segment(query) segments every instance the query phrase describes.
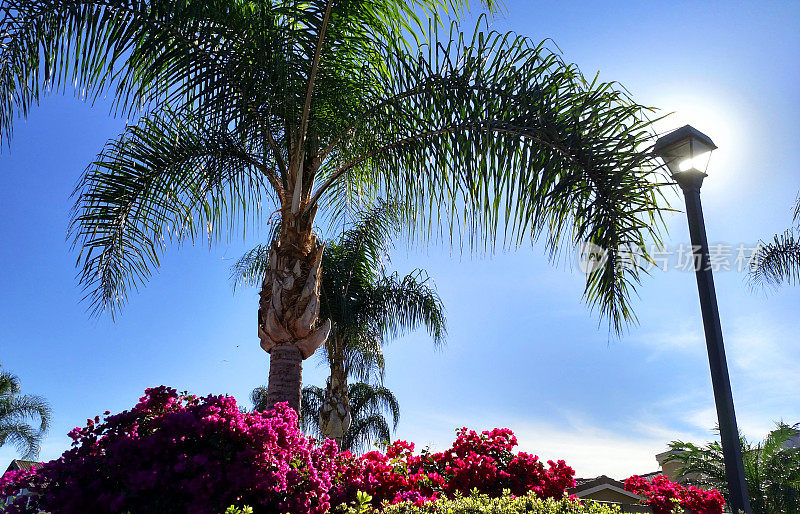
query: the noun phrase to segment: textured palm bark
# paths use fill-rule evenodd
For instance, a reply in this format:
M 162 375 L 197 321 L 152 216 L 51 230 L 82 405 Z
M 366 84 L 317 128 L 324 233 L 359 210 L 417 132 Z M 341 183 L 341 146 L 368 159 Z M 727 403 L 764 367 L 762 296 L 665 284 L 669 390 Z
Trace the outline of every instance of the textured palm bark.
M 268 386 L 268 408 L 272 408 L 278 402 L 285 401 L 299 412 L 301 397 L 301 388 L 296 385 L 302 382 L 302 357 L 298 348 L 291 344 L 275 346 L 270 353 L 270 364 Z
M 302 382 L 302 360 L 307 359 L 326 341 L 331 327 L 330 319 L 320 324 L 318 320 L 320 295 L 320 272 L 323 248 L 311 231 L 310 222 L 298 228 L 296 219 L 284 219 L 280 236 L 272 246 L 269 257 L 269 266 L 262 285 L 258 317 L 258 331 L 261 347 L 271 355 L 267 399 L 268 408 L 279 402 L 286 402 L 299 413 Z
M 335 440 L 340 448 L 345 435 L 351 426 L 351 412 L 348 392 L 347 375 L 340 349 L 338 338 L 335 342 L 335 351 L 331 358 L 331 374 L 328 380 L 322 404 L 319 411 L 319 424 L 323 437 Z

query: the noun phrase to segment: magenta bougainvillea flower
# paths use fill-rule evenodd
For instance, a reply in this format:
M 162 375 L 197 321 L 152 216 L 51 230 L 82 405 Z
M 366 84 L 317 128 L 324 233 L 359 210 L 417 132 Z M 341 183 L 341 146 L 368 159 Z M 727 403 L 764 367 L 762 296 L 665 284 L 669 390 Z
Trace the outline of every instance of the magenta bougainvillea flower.
M 86 426 L 72 430 L 73 447 L 57 460 L 51 461 L 28 473 L 6 474 L 0 480 L 0 496 L 13 496 L 23 488 L 32 493 L 32 497 L 17 499 L 5 512 L 16 514 L 42 510 L 67 514 L 93 512 L 143 512 L 217 514 L 233 503 L 247 504 L 268 511 L 321 513 L 330 509 L 329 496 L 337 449 L 333 440 L 317 445 L 298 431 L 296 412 L 282 403 L 269 412 L 242 413 L 231 396 L 196 397 L 180 395 L 173 389 L 163 386 L 149 389 L 133 409 L 115 415 L 89 420 Z
M 626 490 L 645 497 L 644 504 L 650 506 L 654 514 L 671 514 L 677 506 L 697 514 L 722 514 L 725 502 L 721 493 L 716 490 L 704 490 L 693 486 L 687 487 L 671 481 L 664 475 L 655 476 L 651 481 L 637 475 L 626 478 L 625 485 Z
M 335 503 L 352 501 L 358 491 L 369 492 L 375 505 L 411 501 L 417 504 L 444 496 L 452 497 L 457 493 L 468 495 L 473 489 L 490 496 L 500 496 L 505 489 L 516 495 L 524 495 L 531 491 L 543 498 L 561 498 L 567 488 L 574 486 L 574 470 L 561 461 L 548 461 L 546 467 L 537 456 L 522 452 L 516 453 L 512 450 L 518 443 L 512 431 L 504 428 L 478 433 L 462 427 L 451 448 L 439 453 L 422 452 L 419 456 L 413 454 L 414 444 L 399 440 L 388 447 L 385 454 L 377 451 L 369 452 L 358 459 L 346 453 L 339 456 L 340 473 L 335 479 L 332 494 Z
M 325 513 L 338 504 L 356 501 L 359 491 L 371 495 L 374 508 L 405 501 L 418 505 L 441 498 L 478 492 L 495 497 L 509 490 L 512 495 L 534 494 L 542 498 L 561 498 L 574 483 L 574 471 L 563 460 L 542 462 L 537 455 L 514 451 L 518 441 L 511 430 L 502 427 L 479 433 L 462 427 L 450 448 L 436 453 L 425 450 L 415 455 L 413 442 L 395 441 L 383 452 L 373 451 L 360 456 L 338 451 L 334 441 L 317 442 L 299 432 L 296 413 L 284 403 L 267 412 L 241 412 L 232 396 L 185 396 L 163 385 L 147 390 L 134 409 L 113 415 L 106 413 L 69 432 L 74 445 L 59 458 L 29 470 L 8 472 L 0 478 L 0 498 L 16 497 L 3 511 L 9 514 L 27 514 L 45 511 L 63 514 L 108 513 L 219 514 L 231 505 L 250 505 L 255 513 Z M 644 496 L 656 514 L 668 514 L 676 504 L 700 514 L 721 514 L 724 501 L 718 491 L 706 491 L 673 483 L 664 477 L 657 477 L 651 482 L 635 476 L 626 480 L 626 489 Z

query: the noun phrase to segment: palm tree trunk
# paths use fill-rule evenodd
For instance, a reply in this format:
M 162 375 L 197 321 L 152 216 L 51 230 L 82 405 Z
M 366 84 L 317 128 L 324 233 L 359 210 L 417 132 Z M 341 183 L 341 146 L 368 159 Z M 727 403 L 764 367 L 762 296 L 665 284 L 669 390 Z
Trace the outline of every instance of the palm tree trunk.
M 324 397 L 319 413 L 319 426 L 324 437 L 335 440 L 340 449 L 345 435 L 351 426 L 351 412 L 348 392 L 347 375 L 341 354 L 338 350 L 331 359 L 331 374 L 328 379 Z M 341 347 L 337 343 L 337 350 Z
M 269 410 L 277 403 L 286 402 L 299 413 L 301 395 L 302 373 L 302 356 L 299 349 L 291 343 L 274 347 L 270 353 L 270 363 L 267 394 Z
M 269 266 L 262 284 L 258 317 L 258 331 L 261 347 L 271 355 L 267 397 L 267 407 L 272 408 L 277 402 L 286 402 L 299 413 L 302 382 L 302 361 L 312 355 L 327 339 L 331 327 L 330 320 L 318 324 L 320 284 L 320 273 L 323 245 L 319 244 L 311 229 L 311 222 L 303 223 L 285 213 L 280 235 L 270 251 Z

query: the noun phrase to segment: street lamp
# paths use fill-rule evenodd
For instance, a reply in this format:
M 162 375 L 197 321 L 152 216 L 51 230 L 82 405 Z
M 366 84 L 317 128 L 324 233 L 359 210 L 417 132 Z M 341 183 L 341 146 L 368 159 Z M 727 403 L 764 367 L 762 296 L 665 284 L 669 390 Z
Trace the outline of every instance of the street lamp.
M 707 348 L 729 492 L 731 512 L 736 513 L 741 510 L 747 514 L 751 514 L 751 510 L 745 478 L 740 444 L 717 304 L 700 196 L 700 188 L 705 177 L 711 153 L 717 147 L 708 136 L 688 125 L 662 136 L 657 140 L 652 152 L 664 160 L 673 178 L 683 190 L 696 270 L 696 275 Z

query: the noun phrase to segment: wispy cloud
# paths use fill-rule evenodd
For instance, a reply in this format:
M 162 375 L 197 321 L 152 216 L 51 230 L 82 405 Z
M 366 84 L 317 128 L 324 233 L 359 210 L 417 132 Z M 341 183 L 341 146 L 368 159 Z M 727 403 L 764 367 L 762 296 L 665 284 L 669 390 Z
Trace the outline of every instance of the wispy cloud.
M 796 393 L 800 388 L 800 352 L 797 345 L 798 335 L 797 327 L 790 327 L 784 324 L 777 324 L 763 316 L 753 315 L 736 321 L 734 330 L 729 338 L 732 358 L 729 357 L 736 369 L 748 377 L 746 385 L 770 390 L 773 395 L 785 395 L 796 398 Z
M 711 431 L 717 424 L 717 415 L 715 406 L 712 403 L 712 405 L 688 411 L 684 413 L 683 420 L 697 429 L 703 431 Z
M 639 474 L 659 470 L 655 455 L 665 450 L 667 442 L 686 435 L 656 421 L 645 422 L 633 415 L 612 424 L 588 418 L 575 411 L 562 411 L 560 419 L 549 422 L 534 422 L 501 413 L 470 413 L 465 416 L 461 410 L 458 415 L 441 412 L 423 417 L 407 415 L 401 426 L 399 436 L 436 450 L 441 450 L 449 446 L 454 439 L 453 431 L 441 427 L 467 426 L 479 430 L 499 426 L 511 428 L 517 436 L 520 450 L 538 455 L 545 460 L 563 459 L 576 470 L 579 477 L 592 477 L 604 474 L 621 480 L 633 474 Z
M 796 400 L 796 393 L 800 388 L 800 351 L 797 344 L 800 327 L 784 320 L 779 322 L 766 312 L 739 317 L 729 322 L 725 336 L 725 343 L 735 402 L 739 427 L 746 436 L 753 439 L 762 439 L 774 426 L 774 422 L 781 419 L 793 422 L 800 421 L 800 407 Z M 695 384 L 675 383 L 675 394 L 652 404 L 649 411 L 657 409 L 666 417 L 684 424 L 689 433 L 701 433 L 709 440 L 717 423 L 717 418 L 710 383 L 701 389 Z M 703 332 L 693 323 L 687 322 L 670 329 L 653 332 L 640 340 L 651 352 L 647 360 L 656 360 L 668 353 L 685 352 L 699 355 L 706 353 Z M 649 410 L 642 405 L 644 412 Z
M 581 476 L 591 477 L 603 474 L 621 479 L 636 473 L 645 473 L 659 469 L 654 455 L 663 452 L 672 439 L 704 443 L 715 437 L 713 430 L 717 423 L 713 394 L 709 384 L 688 383 L 676 381 L 670 394 L 658 398 L 643 390 L 639 400 L 630 402 L 622 416 L 617 409 L 606 416 L 588 417 L 577 404 L 546 421 L 531 421 L 532 413 L 524 415 L 517 411 L 482 412 L 465 407 L 436 413 L 407 413 L 401 423 L 401 437 L 438 449 L 446 448 L 454 439 L 453 427 L 464 426 L 477 429 L 507 426 L 516 432 L 522 450 L 537 454 L 544 459 L 564 459 Z M 748 438 L 760 441 L 773 426 L 775 420 L 799 421 L 798 403 L 792 401 L 800 384 L 800 355 L 792 346 L 791 328 L 764 324 L 763 320 L 742 319 L 733 325 L 727 340 L 730 369 L 735 381 L 734 388 L 739 426 Z M 650 338 L 654 354 L 662 351 L 665 344 L 672 350 L 706 353 L 702 334 L 686 327 L 679 327 L 671 336 L 666 333 Z
M 673 354 L 676 352 L 685 352 L 698 353 L 705 350 L 705 345 L 702 327 L 698 327 L 697 323 L 686 321 L 675 326 L 665 327 L 661 329 L 644 334 L 637 338 L 637 343 L 642 346 L 650 349 L 650 354 L 647 359 L 648 362 L 653 362 L 665 354 Z
M 634 474 L 646 473 L 659 469 L 654 455 L 663 450 L 663 438 L 613 432 L 595 425 L 585 424 L 578 426 L 565 427 L 543 424 L 523 424 L 517 428 L 516 433 L 522 450 L 537 454 L 546 459 L 563 459 L 574 468 L 579 476 L 592 477 L 604 474 L 620 480 Z

